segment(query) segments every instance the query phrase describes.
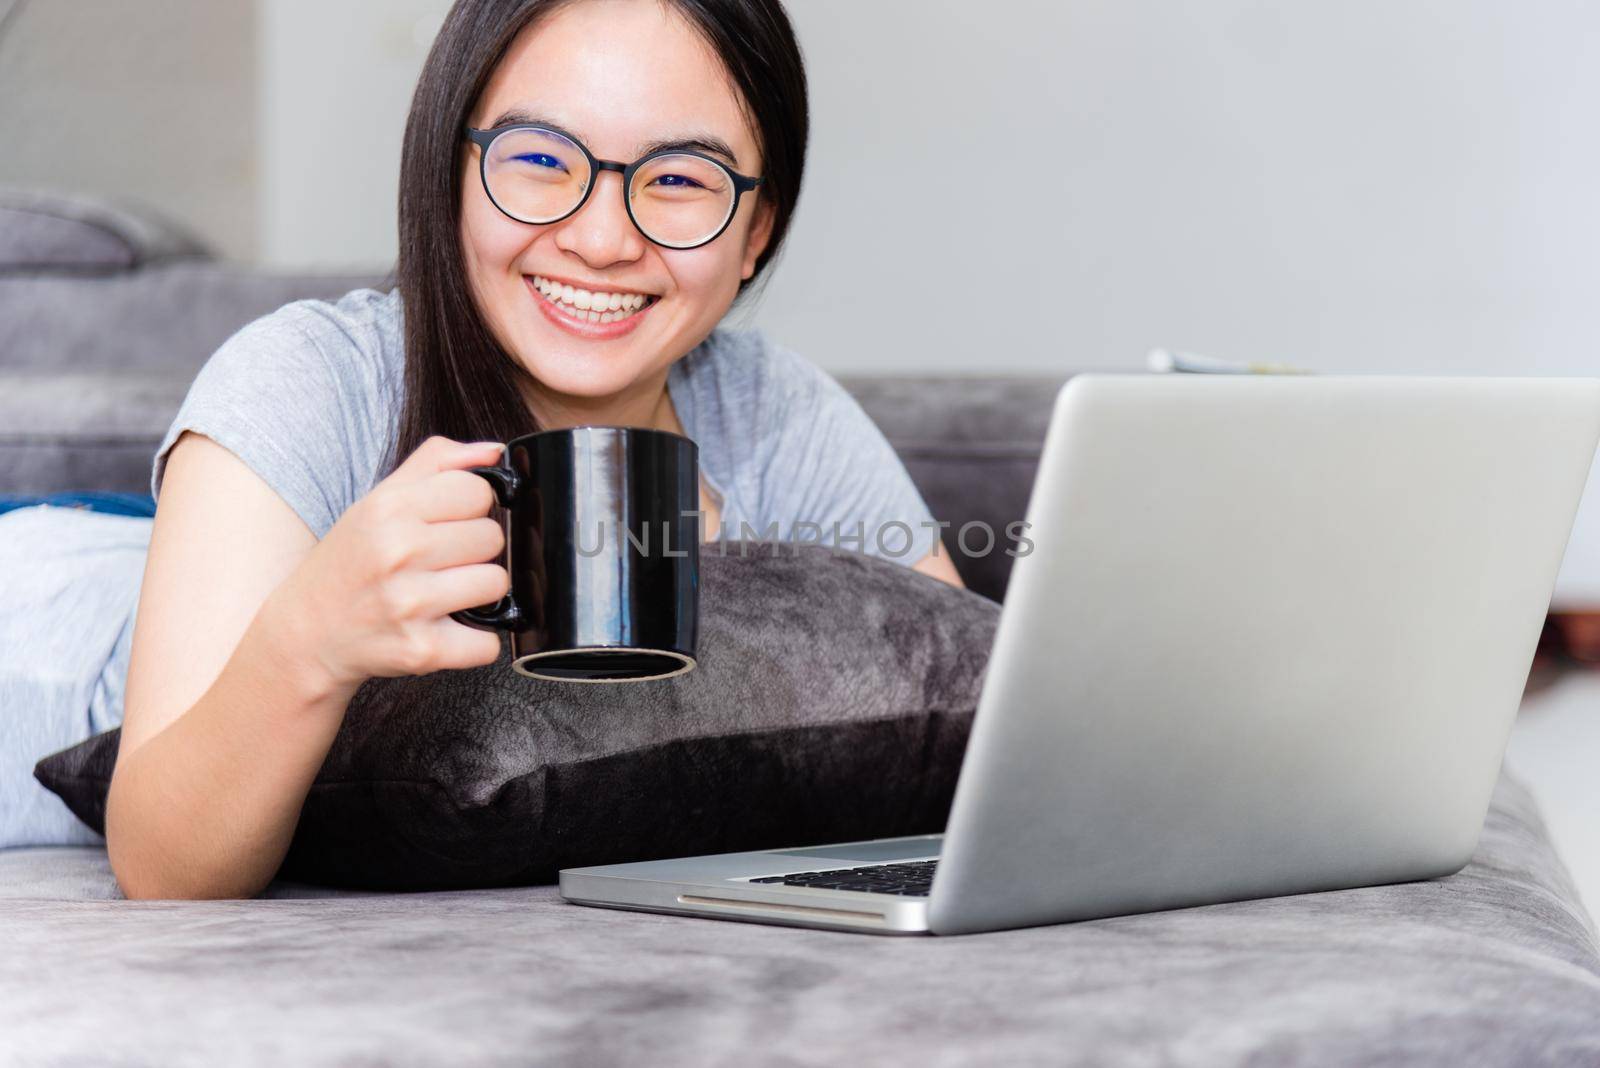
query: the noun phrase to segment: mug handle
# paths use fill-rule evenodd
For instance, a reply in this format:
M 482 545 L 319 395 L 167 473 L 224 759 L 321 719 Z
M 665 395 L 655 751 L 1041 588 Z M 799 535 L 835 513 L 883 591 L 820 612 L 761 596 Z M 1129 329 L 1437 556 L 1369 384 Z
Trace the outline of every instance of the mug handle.
M 452 612 L 451 617 L 461 623 L 490 629 L 510 631 L 515 630 L 522 624 L 523 616 L 509 589 L 507 594 L 495 604 Z M 485 479 L 493 489 L 497 502 L 508 513 L 503 524 L 506 534 L 506 546 L 509 551 L 511 532 L 509 510 L 513 507 L 521 485 L 518 475 L 509 466 L 471 467 L 470 472 Z

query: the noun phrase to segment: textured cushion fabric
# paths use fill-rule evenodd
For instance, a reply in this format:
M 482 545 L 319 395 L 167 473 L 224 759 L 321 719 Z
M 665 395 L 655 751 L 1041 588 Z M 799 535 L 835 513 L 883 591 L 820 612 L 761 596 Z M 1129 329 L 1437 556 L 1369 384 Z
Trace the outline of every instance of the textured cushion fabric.
M 357 694 L 303 810 L 284 871 L 295 878 L 338 885 L 400 889 L 486 886 L 553 881 L 560 867 L 939 831 L 946 820 L 998 613 L 996 603 L 878 558 L 780 543 L 734 542 L 702 549 L 700 664 L 686 676 L 650 682 L 590 685 L 533 680 L 513 673 L 506 663 L 415 678 L 370 680 Z M 118 738 L 109 732 L 39 763 L 38 777 L 99 832 Z
M 1593 930 L 1522 786 L 1501 781 L 1473 863 L 1447 879 L 950 938 L 895 938 L 589 908 L 560 902 L 553 887 L 301 900 L 169 903 L 119 901 L 101 849 L 0 852 L 0 990 L 0 1044 L 23 1063 L 300 1064 L 401 1063 L 502 1064 L 990 1064 L 1234 1066 L 1420 1065 L 1440 1068 L 1600 1064 L 1600 963 Z
M 99 198 L 12 188 L 0 188 L 0 273 L 31 271 L 103 272 L 124 270 L 167 259 L 205 257 L 207 251 L 193 236 L 145 211 L 127 208 Z
M 226 338 L 250 321 L 299 298 L 334 298 L 362 286 L 383 285 L 384 280 L 367 275 L 309 275 L 283 274 L 201 260 L 175 260 L 120 273 L 90 277 L 45 273 L 0 275 L 0 368 L 82 372 L 101 370 L 181 373 L 191 377 Z
M 98 490 L 148 493 L 151 456 L 188 388 L 189 375 L 176 373 L 83 372 L 58 374 L 0 371 L 0 494 Z
M 332 297 L 383 281 L 369 276 L 278 274 L 203 260 L 163 259 L 126 271 L 92 276 L 44 271 L 0 274 L 0 493 L 35 493 L 97 489 L 149 493 L 150 461 L 199 367 L 237 328 L 295 299 Z
M 1016 552 L 1026 551 L 1026 546 L 1008 535 L 1010 525 L 1025 520 L 1027 506 L 1055 396 L 1069 375 L 1053 376 L 976 376 L 959 378 L 866 376 L 842 380 L 892 443 L 936 520 L 949 525 L 943 531 L 944 544 L 968 588 L 1001 600 Z
M 104 849 L 98 846 L 23 847 L 0 850 L 0 931 L 6 930 L 7 918 L 4 902 L 15 900 L 90 901 L 124 900 Z M 321 886 L 280 879 L 270 884 L 259 896 L 258 900 L 381 896 L 379 892 Z

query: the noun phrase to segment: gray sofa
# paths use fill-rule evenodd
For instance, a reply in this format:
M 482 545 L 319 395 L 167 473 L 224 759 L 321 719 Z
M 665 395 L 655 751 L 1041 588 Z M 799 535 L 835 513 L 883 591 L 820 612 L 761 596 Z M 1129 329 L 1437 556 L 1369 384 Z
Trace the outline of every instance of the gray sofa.
M 1600 1064 L 1600 954 L 1595 933 L 1525 788 L 1502 779 L 1476 855 L 1466 871 L 1446 879 L 949 939 L 893 939 L 583 908 L 562 903 L 551 887 L 409 895 L 348 893 L 277 883 L 258 901 L 193 903 L 121 901 L 101 848 L 0 851 L 0 1063 L 676 1064 L 995 1063 L 1117 1065 Z M 379 279 L 273 276 L 214 263 L 182 236 L 104 205 L 11 193 L 0 196 L 0 492 L 146 488 L 150 453 L 200 362 L 235 327 L 291 298 L 332 296 Z M 844 378 L 898 449 L 940 520 L 1004 522 L 1023 513 L 1055 380 Z M 956 559 L 972 587 L 1002 597 L 1009 558 Z

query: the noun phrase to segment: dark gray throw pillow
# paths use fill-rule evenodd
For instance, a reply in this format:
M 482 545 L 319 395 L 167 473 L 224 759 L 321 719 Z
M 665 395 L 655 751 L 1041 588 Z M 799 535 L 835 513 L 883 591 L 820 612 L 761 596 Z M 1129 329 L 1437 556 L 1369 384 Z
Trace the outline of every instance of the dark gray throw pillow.
M 463 888 L 553 881 L 562 867 L 933 832 L 944 828 L 998 614 L 998 604 L 884 560 L 847 552 L 764 543 L 731 543 L 702 549 L 700 657 L 696 670 L 672 680 L 602 685 L 539 681 L 512 673 L 505 658 L 487 668 L 367 682 L 357 694 L 303 808 L 282 875 L 304 881 L 378 889 Z M 90 826 L 103 830 L 104 800 L 119 738 L 115 730 L 40 761 L 34 774 Z

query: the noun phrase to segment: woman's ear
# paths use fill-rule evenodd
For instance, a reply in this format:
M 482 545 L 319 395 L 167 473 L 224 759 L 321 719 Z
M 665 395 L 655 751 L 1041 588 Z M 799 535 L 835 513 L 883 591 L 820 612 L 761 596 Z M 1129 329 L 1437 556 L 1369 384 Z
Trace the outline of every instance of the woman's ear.
M 771 237 L 775 220 L 775 207 L 767 197 L 757 196 L 754 218 L 746 242 L 744 258 L 741 270 L 741 279 L 748 280 L 754 275 L 756 262 L 767 247 Z

